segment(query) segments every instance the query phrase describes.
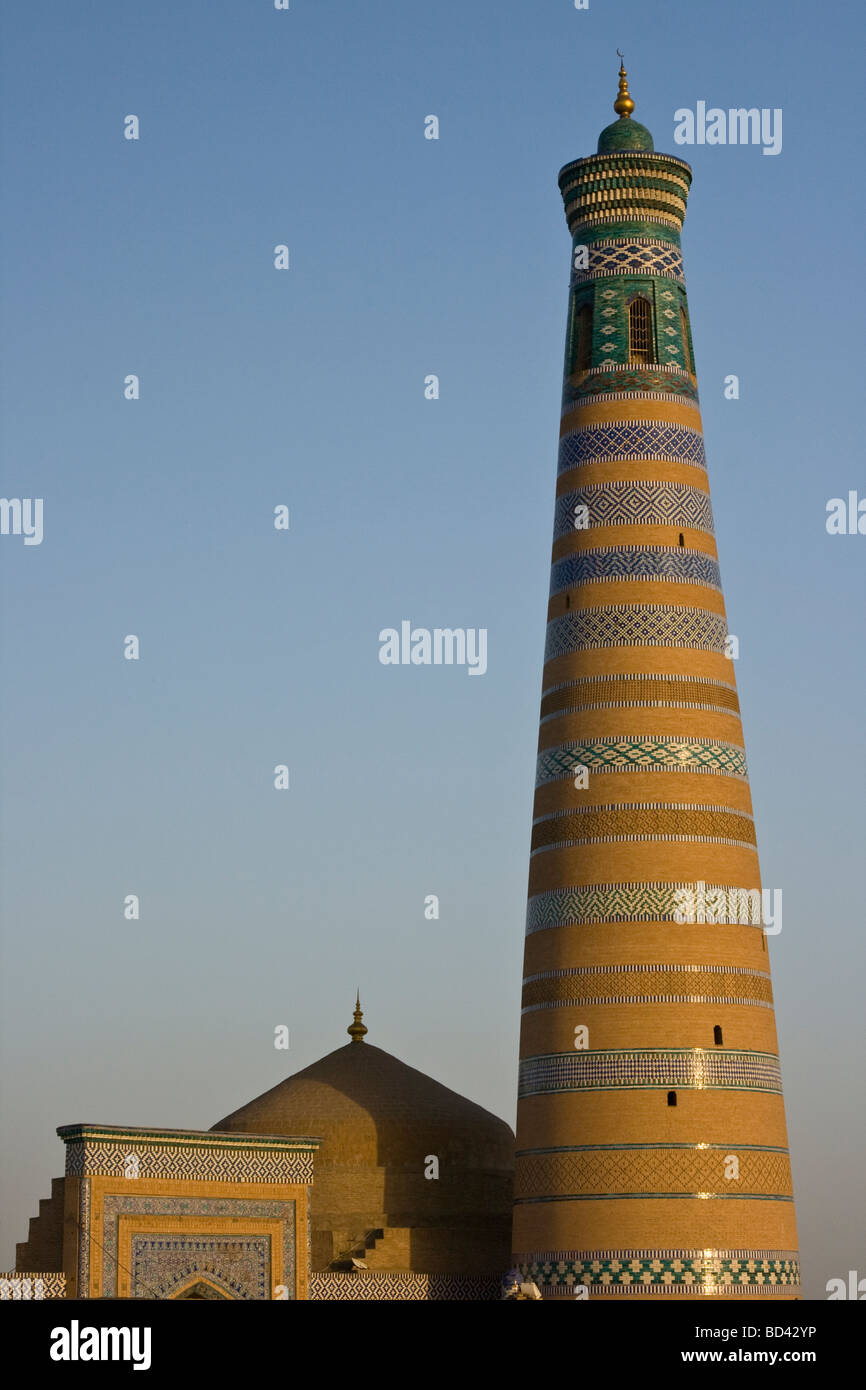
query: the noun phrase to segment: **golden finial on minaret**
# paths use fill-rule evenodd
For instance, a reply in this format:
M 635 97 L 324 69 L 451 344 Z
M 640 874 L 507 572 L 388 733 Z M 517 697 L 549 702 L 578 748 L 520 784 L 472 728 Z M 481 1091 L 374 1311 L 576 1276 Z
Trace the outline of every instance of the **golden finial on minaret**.
M 346 1029 L 351 1038 L 352 1043 L 361 1043 L 368 1031 L 367 1027 L 362 1023 L 363 1014 L 360 1007 L 359 990 L 356 994 L 356 1004 L 354 1012 L 354 1022 Z
M 618 95 L 614 103 L 614 109 L 621 118 L 630 117 L 635 108 L 635 104 L 629 93 L 627 79 L 627 75 L 624 65 L 624 55 L 617 49 L 617 53 L 621 60 L 619 75 Z

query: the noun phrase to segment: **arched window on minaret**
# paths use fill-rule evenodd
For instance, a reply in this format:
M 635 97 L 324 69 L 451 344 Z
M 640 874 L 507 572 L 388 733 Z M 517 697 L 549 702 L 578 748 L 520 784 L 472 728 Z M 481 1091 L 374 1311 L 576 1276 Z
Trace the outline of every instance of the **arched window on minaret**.
M 585 371 L 591 367 L 592 360 L 593 309 L 591 303 L 584 303 L 580 309 L 578 315 L 578 332 L 576 370 Z
M 653 352 L 652 313 L 650 301 L 642 296 L 636 296 L 629 305 L 629 362 L 648 363 L 654 361 Z
M 687 371 L 692 375 L 693 369 L 689 344 L 689 339 L 688 320 L 685 308 L 681 306 L 680 311 L 683 344 L 684 364 Z

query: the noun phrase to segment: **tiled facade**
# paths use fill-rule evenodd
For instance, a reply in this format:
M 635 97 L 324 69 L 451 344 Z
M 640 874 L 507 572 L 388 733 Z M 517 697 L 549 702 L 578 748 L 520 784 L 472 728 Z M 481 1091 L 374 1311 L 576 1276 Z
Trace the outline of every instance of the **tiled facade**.
M 575 1283 L 587 1284 L 591 1297 L 798 1297 L 796 1230 L 748 773 L 715 541 L 680 239 L 692 171 L 683 161 L 654 151 L 650 134 L 626 113 L 601 135 L 598 154 L 565 166 L 559 178 L 572 244 L 559 457 L 529 883 L 518 1118 L 514 1247 L 517 1260 L 549 1296 L 574 1296 Z M 693 919 L 678 912 L 683 890 L 697 884 L 735 910 L 702 911 Z
M 63 1257 L 68 1298 L 172 1298 L 193 1296 L 250 1300 L 307 1298 L 309 1270 L 308 1199 L 317 1139 L 114 1128 L 77 1125 L 58 1130 L 67 1147 Z

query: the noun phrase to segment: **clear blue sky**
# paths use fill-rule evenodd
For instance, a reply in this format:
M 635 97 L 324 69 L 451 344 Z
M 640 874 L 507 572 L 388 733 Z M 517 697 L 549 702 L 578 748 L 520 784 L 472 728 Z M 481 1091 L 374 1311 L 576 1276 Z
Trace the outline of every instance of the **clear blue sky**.
M 267 0 L 99 0 L 86 6 L 10 0 L 3 6 L 2 495 L 44 498 L 44 543 L 2 536 L 3 1126 L 3 1269 L 64 1160 L 54 1127 L 76 1121 L 201 1128 L 344 1041 L 358 984 L 373 1041 L 513 1121 L 526 881 L 552 515 L 569 243 L 555 178 L 562 163 L 593 151 L 616 91 L 616 46 L 624 48 L 639 120 L 695 170 L 683 245 L 729 625 L 742 642 L 738 668 L 765 885 L 784 890 L 784 932 L 770 941 L 807 1294 L 864 1263 L 851 1209 L 862 1206 L 863 944 L 863 537 L 826 534 L 826 500 L 866 486 L 862 460 L 862 185 L 849 101 L 865 20 L 854 2 L 708 5 L 496 0 L 297 1 L 283 14 Z M 380 665 L 377 633 L 401 623 L 488 628 L 488 671 Z M 697 104 L 783 108 L 783 148 L 674 146 L 674 110 Z M 291 532 L 273 531 L 272 508 L 291 506 Z M 272 790 L 275 764 L 289 764 L 291 790 Z M 140 636 L 141 661 L 123 660 L 123 637 Z M 126 894 L 140 894 L 141 920 L 123 920 Z M 291 270 L 273 270 L 275 244 L 290 246 Z M 140 375 L 141 400 L 123 400 L 126 374 Z M 725 374 L 740 376 L 740 401 L 722 398 Z M 290 1027 L 290 1053 L 274 1051 L 275 1025 Z M 424 401 L 426 374 L 441 377 L 441 399 Z M 424 920 L 424 896 L 440 896 L 440 921 Z M 139 142 L 122 139 L 128 113 L 142 122 Z M 440 117 L 439 142 L 422 138 L 427 114 Z

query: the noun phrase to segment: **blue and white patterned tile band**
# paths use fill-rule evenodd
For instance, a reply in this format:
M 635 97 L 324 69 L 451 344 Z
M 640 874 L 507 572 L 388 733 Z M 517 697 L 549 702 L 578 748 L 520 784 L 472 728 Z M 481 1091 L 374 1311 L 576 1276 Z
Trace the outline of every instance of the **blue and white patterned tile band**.
M 755 1051 L 719 1049 L 651 1049 L 559 1052 L 521 1059 L 519 1073 L 519 1097 L 566 1092 L 617 1089 L 729 1089 L 781 1093 L 781 1077 L 778 1055 Z
M 569 742 L 540 752 L 537 761 L 536 787 L 573 775 L 576 769 L 586 768 L 595 773 L 608 773 L 642 771 L 680 772 L 732 776 L 745 779 L 748 774 L 744 748 L 731 743 L 715 740 L 666 738 L 641 735 L 629 736 L 624 735 Z
M 583 426 L 563 436 L 559 444 L 558 473 L 593 464 L 614 461 L 661 460 L 678 462 L 706 469 L 706 459 L 701 431 L 674 424 L 648 421 L 620 422 Z
M 200 1145 L 189 1143 L 156 1143 L 145 1133 L 129 1132 L 125 1138 L 100 1142 L 66 1142 L 66 1176 L 105 1174 L 114 1176 L 123 1174 L 130 1152 L 137 1154 L 141 1178 L 194 1177 L 198 1179 L 248 1182 L 311 1183 L 313 1176 L 313 1151 L 290 1152 L 287 1148 L 251 1140 L 248 1144 L 208 1143 L 210 1135 L 202 1134 Z M 235 1137 L 216 1135 L 217 1141 Z
M 551 596 L 580 584 L 631 580 L 688 583 L 721 590 L 721 582 L 718 564 L 714 558 L 701 551 L 679 547 L 628 545 L 585 550 L 563 557 L 552 565 L 550 591 Z
M 570 612 L 548 622 L 544 658 L 545 663 L 569 653 L 590 648 L 626 646 L 658 646 L 688 648 L 709 651 L 724 655 L 728 632 L 726 619 L 716 613 L 702 609 L 644 604 L 621 604 Z
M 576 284 L 617 275 L 648 275 L 673 279 L 684 284 L 682 253 L 680 247 L 670 242 L 648 237 L 616 237 L 592 242 L 587 247 L 587 266 L 573 271 L 572 282 Z M 575 248 L 582 244 L 578 236 L 575 240 Z
M 671 526 L 681 530 L 694 529 L 713 535 L 713 517 L 709 495 L 703 490 L 682 484 L 651 481 L 624 481 L 590 485 L 570 491 L 557 499 L 555 507 L 554 540 L 582 529 L 622 526 Z M 575 526 L 583 517 L 575 512 L 580 506 L 587 509 L 589 527 Z
M 696 888 L 695 883 L 677 882 L 617 882 L 557 888 L 531 896 L 527 904 L 526 933 L 577 926 L 632 922 L 683 923 L 683 904 Z M 734 889 L 716 884 L 704 884 L 703 889 L 706 902 L 713 904 L 718 894 L 730 907 L 726 920 L 737 925 L 762 927 L 762 901 L 759 887 Z M 710 920 L 708 914 L 698 912 L 687 916 L 685 921 L 703 926 Z

